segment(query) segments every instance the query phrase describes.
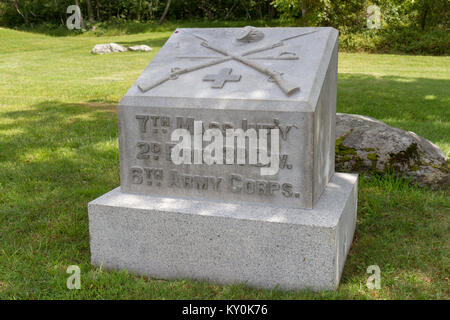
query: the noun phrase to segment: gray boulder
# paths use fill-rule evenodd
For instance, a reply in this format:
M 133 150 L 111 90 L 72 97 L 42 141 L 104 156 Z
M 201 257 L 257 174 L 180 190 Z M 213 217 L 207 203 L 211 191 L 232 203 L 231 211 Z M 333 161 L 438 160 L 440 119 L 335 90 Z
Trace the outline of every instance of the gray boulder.
M 449 168 L 445 153 L 434 144 L 428 140 L 412 132 L 391 127 L 376 119 L 367 116 L 338 113 L 336 119 L 336 170 L 348 172 L 362 172 L 383 173 L 391 171 L 403 174 L 412 178 L 412 181 L 422 186 L 429 186 L 435 189 L 441 186 L 448 186 L 450 181 Z
M 110 43 L 108 44 L 99 44 L 95 45 L 93 49 L 91 51 L 92 54 L 104 54 L 116 52 L 122 52 L 127 51 L 127 48 L 118 44 L 114 43 Z
M 152 51 L 152 48 L 146 45 L 139 45 L 135 46 L 132 46 L 128 48 L 129 50 L 134 51 Z

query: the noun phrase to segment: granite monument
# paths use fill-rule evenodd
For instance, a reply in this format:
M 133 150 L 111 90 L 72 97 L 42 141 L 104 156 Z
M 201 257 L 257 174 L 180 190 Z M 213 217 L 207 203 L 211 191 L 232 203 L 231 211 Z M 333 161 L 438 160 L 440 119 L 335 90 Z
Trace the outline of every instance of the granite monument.
M 120 167 L 120 186 L 88 204 L 92 263 L 111 269 L 126 269 L 134 273 L 165 279 L 199 279 L 225 283 L 241 283 L 264 288 L 300 289 L 307 288 L 318 290 L 337 288 L 355 230 L 357 197 L 357 175 L 334 172 L 335 126 L 337 85 L 338 33 L 334 28 L 247 28 L 177 29 L 122 99 L 118 107 Z M 181 128 L 195 137 L 195 130 L 205 133 L 212 129 L 225 135 L 232 129 L 241 132 L 269 132 L 274 138 L 267 145 L 275 156 L 276 169 L 272 175 L 261 174 L 267 163 L 235 163 L 237 150 L 231 155 L 223 152 L 224 161 L 206 162 L 202 159 L 203 149 L 191 152 L 194 163 L 174 164 L 173 154 L 178 142 L 173 140 L 173 131 Z M 206 139 L 197 141 L 204 148 L 210 142 Z M 244 136 L 245 145 L 248 149 L 250 137 Z M 280 150 L 274 153 L 274 141 Z

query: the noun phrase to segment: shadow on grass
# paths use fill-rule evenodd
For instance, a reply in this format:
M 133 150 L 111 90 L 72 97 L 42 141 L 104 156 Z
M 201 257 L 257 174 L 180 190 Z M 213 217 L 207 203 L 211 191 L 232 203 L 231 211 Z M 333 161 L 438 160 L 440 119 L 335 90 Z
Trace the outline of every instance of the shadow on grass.
M 57 275 L 65 273 L 48 265 L 57 266 L 64 269 L 64 265 L 89 263 L 89 241 L 87 211 L 87 203 L 95 198 L 119 185 L 119 162 L 117 146 L 117 130 L 115 106 L 97 103 L 73 104 L 50 101 L 37 104 L 26 110 L 9 112 L 3 112 L 0 125 L 0 240 L 2 247 L 0 270 L 12 270 L 8 273 L 0 272 L 0 278 L 14 283 L 13 295 L 24 297 L 39 296 L 49 288 L 58 288 L 60 283 L 49 285 Z M 35 286 L 30 288 L 28 281 L 34 282 Z
M 20 202 L 25 212 L 31 209 L 47 197 L 42 193 L 49 192 L 54 198 L 52 202 L 61 197 L 71 201 L 82 200 L 85 205 L 92 197 L 119 185 L 118 174 L 118 158 L 117 141 L 116 106 L 102 103 L 67 104 L 54 101 L 40 103 L 27 110 L 2 113 L 2 118 L 11 120 L 4 124 L 0 124 L 0 132 L 14 132 L 3 136 L 0 140 L 0 164 L 2 164 L 2 180 L 8 181 L 9 187 L 17 188 L 18 194 L 34 194 L 30 197 L 13 199 Z M 73 195 L 86 195 L 80 199 Z

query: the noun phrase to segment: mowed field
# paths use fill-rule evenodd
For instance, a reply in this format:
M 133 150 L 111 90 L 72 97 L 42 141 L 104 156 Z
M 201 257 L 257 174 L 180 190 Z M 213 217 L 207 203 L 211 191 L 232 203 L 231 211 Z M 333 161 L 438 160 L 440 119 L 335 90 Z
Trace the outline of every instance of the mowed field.
M 173 30 L 114 36 L 84 35 L 57 37 L 0 28 L 0 298 L 5 299 L 289 299 L 450 299 L 449 280 L 449 223 L 450 203 L 448 190 L 431 190 L 409 185 L 407 181 L 392 176 L 360 178 L 357 229 L 338 290 L 316 293 L 308 291 L 288 292 L 250 288 L 243 285 L 217 285 L 213 283 L 183 280 L 168 281 L 136 276 L 123 271 L 112 272 L 92 267 L 90 261 L 87 203 L 119 185 L 119 164 L 116 104 L 158 51 Z M 338 112 L 354 113 L 372 116 L 393 126 L 412 131 L 432 141 L 450 155 L 450 57 L 359 54 L 339 53 Z M 98 56 L 89 53 L 95 44 L 114 42 L 124 45 L 147 44 L 154 49 L 151 53 L 129 52 Z M 81 290 L 66 289 L 68 265 L 79 265 L 81 269 Z M 369 265 L 378 265 L 381 270 L 381 290 L 371 290 L 366 287 Z

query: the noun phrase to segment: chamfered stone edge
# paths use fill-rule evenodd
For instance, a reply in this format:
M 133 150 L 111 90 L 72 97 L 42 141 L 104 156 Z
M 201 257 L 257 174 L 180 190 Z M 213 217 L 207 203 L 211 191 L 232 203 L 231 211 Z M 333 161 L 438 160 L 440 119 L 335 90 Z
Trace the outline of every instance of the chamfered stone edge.
M 310 288 L 315 290 L 336 289 L 352 239 L 356 220 L 357 176 L 352 174 L 335 173 L 315 209 L 270 208 L 252 205 L 182 199 L 123 193 L 117 188 L 89 203 L 89 220 L 91 243 L 91 259 L 93 264 L 108 269 L 126 269 L 131 272 L 157 278 L 172 279 L 188 278 L 214 281 L 218 283 L 240 283 L 263 288 L 299 289 Z

